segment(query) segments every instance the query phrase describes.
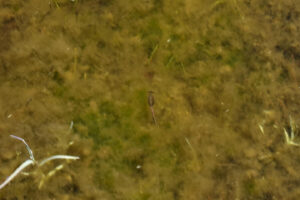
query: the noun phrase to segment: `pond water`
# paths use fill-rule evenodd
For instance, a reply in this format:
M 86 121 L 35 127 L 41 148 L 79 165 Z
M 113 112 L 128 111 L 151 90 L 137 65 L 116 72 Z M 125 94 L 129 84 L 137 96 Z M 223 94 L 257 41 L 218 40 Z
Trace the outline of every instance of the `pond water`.
M 63 155 L 80 156 L 79 160 L 54 159 L 41 166 L 36 163 L 28 167 L 0 190 L 0 200 L 54 200 L 104 199 L 109 200 L 159 200 L 240 199 L 267 200 L 299 198 L 300 166 L 300 134 L 298 126 L 300 122 L 300 83 L 300 3 L 296 0 L 278 1 L 242 0 L 184 0 L 25 0 L 0 1 L 0 184 L 24 162 L 30 158 L 23 143 L 10 136 L 11 134 L 23 138 L 31 149 L 37 162 L 53 155 Z

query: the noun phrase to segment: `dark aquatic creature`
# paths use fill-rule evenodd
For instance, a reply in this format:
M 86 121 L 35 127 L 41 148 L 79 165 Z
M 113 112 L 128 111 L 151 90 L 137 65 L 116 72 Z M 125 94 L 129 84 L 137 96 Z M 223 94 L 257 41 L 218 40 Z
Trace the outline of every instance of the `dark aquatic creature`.
M 153 91 L 149 91 L 148 94 L 148 103 L 150 107 L 152 115 L 153 120 L 156 125 L 157 125 L 156 119 L 155 116 L 153 107 L 155 102 L 154 100 Z

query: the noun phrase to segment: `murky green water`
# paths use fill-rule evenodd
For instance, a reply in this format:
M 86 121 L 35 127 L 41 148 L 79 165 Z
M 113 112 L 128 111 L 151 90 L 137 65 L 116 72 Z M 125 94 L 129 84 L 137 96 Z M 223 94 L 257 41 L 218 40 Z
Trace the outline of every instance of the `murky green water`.
M 134 0 L 130 1 L 108 0 L 26 0 L 0 1 L 0 183 L 29 157 L 24 144 L 10 137 L 10 133 L 24 138 L 32 150 L 37 161 L 56 154 L 80 156 L 80 160 L 54 160 L 40 167 L 36 165 L 27 168 L 0 191 L 0 200 L 44 199 L 75 200 L 79 199 L 134 200 L 148 200 L 251 199 L 256 200 L 299 199 L 300 163 L 300 138 L 298 126 L 300 122 L 299 102 L 300 58 L 300 2 L 290 0 L 283 2 L 272 1 L 224 0 L 215 1 L 201 0 Z M 148 105 L 149 91 L 153 91 L 155 102 L 153 106 Z M 153 119 L 152 110 L 155 116 L 156 124 Z

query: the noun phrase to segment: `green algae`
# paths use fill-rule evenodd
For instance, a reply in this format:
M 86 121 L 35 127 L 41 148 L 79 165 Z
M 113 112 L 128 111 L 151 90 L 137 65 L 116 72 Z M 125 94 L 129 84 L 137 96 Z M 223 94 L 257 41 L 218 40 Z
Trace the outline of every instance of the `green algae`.
M 0 104 L 3 115 L 0 127 L 3 133 L 15 132 L 21 136 L 25 135 L 41 154 L 63 153 L 67 152 L 81 157 L 80 161 L 57 173 L 42 191 L 33 190 L 38 179 L 34 175 L 17 179 L 10 185 L 0 192 L 0 199 L 26 199 L 46 199 L 187 199 L 283 199 L 296 199 L 298 174 L 299 168 L 298 152 L 285 146 L 282 129 L 290 114 L 299 119 L 298 67 L 299 59 L 299 7 L 290 1 L 278 3 L 254 1 L 165 1 L 160 0 L 146 1 L 80 1 L 49 1 L 30 0 L 22 3 L 14 1 L 1 3 L 0 14 L 1 31 L 0 46 L 1 97 Z M 16 166 L 9 141 L 3 136 L 0 159 L 6 164 L 0 170 L 1 177 Z M 150 109 L 147 103 L 148 91 L 154 91 L 155 103 L 153 107 L 157 120 L 157 126 L 153 122 Z M 260 132 L 258 124 L 264 128 L 264 135 Z

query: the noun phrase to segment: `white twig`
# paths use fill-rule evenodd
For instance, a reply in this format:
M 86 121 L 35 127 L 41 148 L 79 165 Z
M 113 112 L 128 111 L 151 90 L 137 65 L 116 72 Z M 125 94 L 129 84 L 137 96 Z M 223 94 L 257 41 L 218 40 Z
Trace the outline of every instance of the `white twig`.
M 1 189 L 5 186 L 14 178 L 24 169 L 28 166 L 36 163 L 33 160 L 29 159 L 27 160 L 20 165 L 5 181 L 0 185 L 0 189 Z
M 295 125 L 293 120 L 291 116 L 289 116 L 290 120 L 290 129 L 289 134 L 285 128 L 283 128 L 286 141 L 286 142 L 288 145 L 292 145 L 295 146 L 300 147 L 300 144 L 299 144 L 294 141 L 295 137 L 294 131 L 296 127 L 296 125 Z
M 191 144 L 189 140 L 187 140 L 189 139 L 185 137 L 185 140 L 186 142 L 193 152 L 194 152 L 194 149 Z
M 81 159 L 77 156 L 63 155 L 57 155 L 51 156 L 45 159 L 40 162 L 35 161 L 32 150 L 30 148 L 23 138 L 13 135 L 9 135 L 13 138 L 17 139 L 21 141 L 25 144 L 30 156 L 30 159 L 29 159 L 24 162 L 8 177 L 6 179 L 4 182 L 0 184 L 0 190 L 4 187 L 24 169 L 30 165 L 36 165 L 37 163 L 38 167 L 39 167 L 52 160 L 57 159 L 65 159 L 70 160 L 68 159 L 74 160 Z M 62 169 L 63 165 L 60 165 L 50 172 L 49 172 L 48 176 L 50 177 L 51 176 L 57 171 Z M 40 184 L 40 185 L 43 184 L 43 179 Z
M 69 127 L 69 130 L 72 130 L 73 129 L 74 123 L 72 120 Z
M 300 145 L 300 144 L 299 144 L 295 142 L 294 141 L 294 133 L 292 130 L 289 137 L 289 135 L 287 131 L 285 130 L 287 129 L 284 129 L 284 133 L 286 141 L 288 145 L 298 146 L 299 148 Z
M 32 150 L 31 150 L 29 146 L 24 139 L 14 135 L 10 135 L 11 137 L 17 139 L 21 141 L 26 145 L 26 149 L 28 150 L 30 157 L 31 160 L 35 161 Z
M 81 158 L 77 156 L 63 155 L 55 155 L 50 157 L 49 157 L 45 159 L 40 162 L 39 162 L 38 166 L 41 166 L 50 161 L 56 159 L 65 159 L 69 160 L 67 159 L 76 160 Z

